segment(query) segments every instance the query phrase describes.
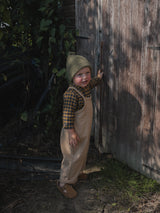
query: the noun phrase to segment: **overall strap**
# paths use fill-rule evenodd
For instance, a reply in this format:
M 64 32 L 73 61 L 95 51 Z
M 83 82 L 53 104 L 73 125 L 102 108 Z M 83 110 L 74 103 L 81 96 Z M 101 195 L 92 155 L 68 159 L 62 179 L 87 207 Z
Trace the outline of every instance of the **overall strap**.
M 82 95 L 82 97 L 84 100 L 85 102 L 85 97 L 84 96 L 79 90 L 74 87 L 70 86 L 69 88 L 70 90 L 70 88 L 75 90 L 81 97 Z

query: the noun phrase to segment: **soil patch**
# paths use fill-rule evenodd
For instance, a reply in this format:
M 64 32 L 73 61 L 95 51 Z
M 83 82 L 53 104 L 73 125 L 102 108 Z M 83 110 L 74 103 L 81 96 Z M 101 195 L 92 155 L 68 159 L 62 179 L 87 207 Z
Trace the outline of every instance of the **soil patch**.
M 160 191 L 151 191 L 143 194 L 138 197 L 131 199 L 131 196 L 128 196 L 127 192 L 120 189 L 117 185 L 117 181 L 113 179 L 110 181 L 108 176 L 106 177 L 107 185 L 105 179 L 103 168 L 104 162 L 104 155 L 103 160 L 99 158 L 91 160 L 90 155 L 86 171 L 89 175 L 89 179 L 83 182 L 78 182 L 75 188 L 78 192 L 78 196 L 74 199 L 67 199 L 62 196 L 56 187 L 56 182 L 55 178 L 52 178 L 52 175 L 47 173 L 39 174 L 25 172 L 1 170 L 0 175 L 0 189 L 1 193 L 0 206 L 0 211 L 3 213 L 73 213 L 125 213 L 129 212 L 142 213 L 156 213 L 160 212 Z M 105 161 L 112 161 L 106 158 Z M 134 194 L 134 187 L 133 192 Z
M 32 161 L 27 162 L 29 157 L 48 157 L 61 159 L 61 153 L 59 147 L 59 142 L 53 143 L 53 141 L 47 139 L 41 134 L 29 134 L 24 127 L 24 132 L 17 129 L 17 135 L 14 128 L 10 128 L 6 127 L 0 134 L 1 143 L 0 144 L 0 154 L 16 156 L 21 155 L 25 156 L 26 158 L 20 160 L 25 166 L 26 171 L 9 169 L 0 169 L 0 212 L 5 213 L 126 213 L 130 212 L 141 213 L 160 213 L 160 185 L 154 181 L 145 177 L 122 164 L 114 159 L 110 159 L 111 156 L 106 154 L 102 155 L 98 153 L 92 142 L 90 146 L 86 171 L 89 175 L 89 179 L 84 182 L 78 182 L 75 188 L 79 195 L 74 199 L 67 199 L 63 197 L 57 189 L 56 183 L 59 173 L 51 172 L 46 166 L 43 172 L 37 169 L 39 167 L 43 165 L 36 162 L 33 167 Z M 14 122 L 12 126 L 18 127 Z M 10 133 L 8 133 L 8 129 L 10 129 Z M 31 164 L 33 168 L 31 170 Z

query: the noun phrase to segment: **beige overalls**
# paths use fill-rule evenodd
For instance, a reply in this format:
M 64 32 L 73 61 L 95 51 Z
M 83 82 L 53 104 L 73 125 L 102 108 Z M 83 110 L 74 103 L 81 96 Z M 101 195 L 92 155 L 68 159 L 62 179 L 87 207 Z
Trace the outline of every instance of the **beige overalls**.
M 63 153 L 63 159 L 61 165 L 60 182 L 63 183 L 73 184 L 77 182 L 78 174 L 79 176 L 80 172 L 84 170 L 85 168 L 87 157 L 89 147 L 91 130 L 92 124 L 93 110 L 91 97 L 84 97 L 82 93 L 80 93 L 77 89 L 73 87 L 68 87 L 75 90 L 82 96 L 84 100 L 84 104 L 83 108 L 75 112 L 75 117 L 74 126 L 75 130 L 78 135 L 80 139 L 80 142 L 74 147 L 69 144 L 69 135 L 66 129 L 62 128 L 60 140 L 62 155 Z

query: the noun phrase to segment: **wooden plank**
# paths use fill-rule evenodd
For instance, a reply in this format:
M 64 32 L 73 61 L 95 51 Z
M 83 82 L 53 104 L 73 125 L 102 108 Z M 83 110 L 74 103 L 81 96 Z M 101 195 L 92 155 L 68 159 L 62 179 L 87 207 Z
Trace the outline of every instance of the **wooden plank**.
M 60 165 L 61 159 L 57 159 L 42 157 L 30 157 L 24 156 L 4 155 L 0 155 L 0 169 L 15 170 L 25 171 L 32 172 L 48 172 L 59 173 L 60 169 Z
M 127 1 L 123 0 L 125 1 L 120 1 L 120 7 L 119 5 L 120 15 L 120 39 L 119 49 L 120 60 L 118 82 L 118 93 L 117 112 L 118 122 L 117 126 L 118 132 L 117 131 L 121 146 L 120 149 L 121 150 L 120 157 L 125 161 L 129 161 L 130 165 L 134 166 L 138 163 L 136 162 L 141 158 L 141 154 L 136 152 L 140 149 L 141 144 L 137 141 L 141 141 L 141 139 L 137 137 L 137 129 L 141 120 L 141 104 L 140 104 L 135 91 L 135 85 L 139 85 L 140 75 L 141 71 L 141 60 L 142 36 L 141 38 L 143 27 L 142 29 L 143 15 L 143 4 L 139 4 L 139 1 Z
M 144 142 L 143 151 L 143 164 L 148 166 L 154 170 L 157 170 L 160 166 L 159 153 L 160 155 L 159 144 L 159 134 L 160 130 L 159 121 L 159 103 L 158 99 L 159 91 L 159 69 L 160 61 L 159 63 L 160 58 L 159 51 L 155 49 L 156 50 L 148 48 L 147 49 L 148 57 L 146 61 L 147 66 L 146 67 L 146 81 L 145 100 L 146 112 L 150 115 L 147 121 L 148 124 L 146 129 L 143 132 L 143 138 Z M 148 39 L 148 46 L 155 46 L 160 43 L 159 32 L 160 26 L 158 14 L 158 9 L 160 5 L 158 1 L 155 1 L 153 5 L 153 3 L 148 3 L 148 5 L 146 5 L 146 9 L 149 13 L 146 13 L 146 26 L 147 24 L 151 27 L 149 28 L 147 37 Z
M 68 24 L 67 28 L 70 29 L 75 29 L 75 1 L 71 1 L 67 0 L 69 1 L 64 1 L 63 6 L 63 11 L 64 17 L 68 20 Z

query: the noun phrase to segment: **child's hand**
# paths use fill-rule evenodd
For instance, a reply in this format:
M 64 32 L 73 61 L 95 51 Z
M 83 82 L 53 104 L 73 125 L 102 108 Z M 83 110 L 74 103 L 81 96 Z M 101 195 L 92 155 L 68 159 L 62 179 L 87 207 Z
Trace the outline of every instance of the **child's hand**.
M 79 143 L 77 142 L 80 142 L 80 138 L 79 137 L 75 131 L 74 129 L 70 129 L 68 130 L 69 132 L 69 143 L 71 146 L 75 146 Z
M 98 72 L 97 77 L 101 79 L 102 79 L 104 73 L 102 72 L 100 71 L 102 70 L 98 70 Z

